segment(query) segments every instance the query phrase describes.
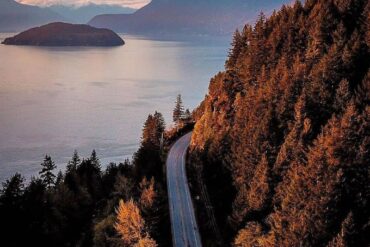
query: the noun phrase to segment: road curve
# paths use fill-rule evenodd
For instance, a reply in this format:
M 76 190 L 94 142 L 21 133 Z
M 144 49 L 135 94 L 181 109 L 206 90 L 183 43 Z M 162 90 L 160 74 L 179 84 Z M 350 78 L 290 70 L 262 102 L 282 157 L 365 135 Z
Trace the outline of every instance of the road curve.
M 167 158 L 166 166 L 167 168 L 167 181 L 169 202 L 171 219 L 171 223 L 173 242 L 173 247 L 202 247 L 199 231 L 196 220 L 192 200 L 190 194 L 187 177 L 186 178 L 185 163 L 187 150 L 189 146 L 192 132 L 180 138 L 172 147 Z

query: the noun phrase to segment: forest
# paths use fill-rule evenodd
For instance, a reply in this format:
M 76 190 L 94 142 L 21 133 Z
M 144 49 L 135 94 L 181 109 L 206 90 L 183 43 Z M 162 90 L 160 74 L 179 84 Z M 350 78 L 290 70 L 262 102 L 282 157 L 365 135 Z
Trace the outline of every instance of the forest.
M 194 114 L 196 123 L 192 139 L 190 169 L 196 172 L 198 187 L 206 188 L 211 206 L 207 206 L 205 196 L 203 205 L 198 205 L 198 212 L 202 213 L 203 239 L 207 246 L 263 247 L 270 246 L 301 246 L 330 247 L 349 246 L 364 247 L 370 245 L 370 121 L 370 72 L 369 68 L 370 22 L 370 2 L 366 0 L 308 0 L 303 3 L 298 1 L 275 12 L 267 19 L 262 13 L 254 25 L 247 25 L 241 30 L 235 32 L 225 70 L 214 77 L 209 86 L 209 92 Z M 205 212 L 201 211 L 206 208 L 213 208 Z M 211 224 L 213 217 L 217 224 Z
M 33 177 L 28 181 L 20 174 L 16 174 L 3 183 L 0 193 L 0 230 L 4 246 L 56 246 L 86 246 L 105 247 L 109 246 L 126 247 L 144 247 L 171 246 L 171 235 L 166 184 L 164 175 L 165 167 L 164 161 L 169 147 L 174 141 L 192 126 L 190 111 L 184 109 L 181 96 L 178 94 L 173 114 L 174 128 L 166 128 L 164 119 L 161 113 L 157 112 L 148 116 L 143 128 L 140 147 L 131 160 L 127 160 L 119 164 L 111 163 L 104 170 L 95 150 L 89 158 L 81 158 L 76 150 L 68 163 L 65 171 L 56 172 L 57 166 L 50 156 L 46 155 L 40 167 L 39 176 Z
M 56 165 L 50 156 L 46 155 L 40 167 L 39 176 L 27 181 L 20 174 L 16 174 L 3 183 L 0 193 L 0 230 L 5 246 L 102 246 L 144 247 L 171 246 L 171 235 L 165 176 L 165 155 L 173 141 L 194 126 L 188 162 L 188 171 L 192 194 L 201 197 L 196 200 L 196 209 L 204 246 L 263 247 L 365 247 L 370 246 L 370 79 L 370 27 L 370 0 L 306 0 L 284 6 L 267 17 L 261 13 L 256 23 L 235 32 L 225 70 L 217 74 L 210 82 L 208 93 L 195 112 L 185 111 L 179 94 L 173 116 L 176 128 L 167 131 L 162 113 L 150 114 L 144 124 L 140 147 L 132 159 L 119 164 L 110 163 L 104 170 L 95 150 L 88 159 L 80 157 L 76 151 L 68 163 L 66 171 L 56 173 Z
M 55 173 L 56 165 L 50 156 L 46 155 L 41 165 L 41 169 L 38 177 L 33 177 L 26 185 L 26 181 L 20 174 L 16 174 L 5 182 L 1 191 L 0 202 L 0 230 L 2 234 L 2 242 L 7 246 L 140 246 L 168 246 L 169 219 L 165 189 L 163 185 L 161 152 L 159 146 L 158 137 L 165 130 L 165 125 L 162 115 L 157 112 L 148 116 L 143 129 L 141 145 L 132 161 L 127 160 L 120 164 L 110 163 L 104 171 L 96 153 L 92 151 L 91 158 L 81 159 L 76 150 L 69 162 L 65 172 Z M 124 231 L 130 231 L 129 235 Z
M 91 246 L 102 247 L 106 246 L 137 247 L 171 246 L 171 240 L 170 219 L 168 207 L 164 160 L 169 146 L 182 134 L 192 128 L 192 122 L 189 110 L 183 108 L 181 95 L 178 95 L 173 113 L 174 128 L 166 128 L 165 122 L 161 113 L 157 112 L 150 114 L 144 124 L 140 147 L 131 160 L 127 160 L 119 164 L 111 163 L 103 170 L 95 149 L 89 158 L 81 158 L 76 150 L 72 156 L 65 171 L 56 173 L 57 167 L 51 157 L 46 155 L 40 167 L 39 177 L 32 177 L 29 182 L 20 174 L 16 174 L 4 182 L 0 191 L 0 231 L 2 235 L 2 243 L 9 247 L 14 246 Z

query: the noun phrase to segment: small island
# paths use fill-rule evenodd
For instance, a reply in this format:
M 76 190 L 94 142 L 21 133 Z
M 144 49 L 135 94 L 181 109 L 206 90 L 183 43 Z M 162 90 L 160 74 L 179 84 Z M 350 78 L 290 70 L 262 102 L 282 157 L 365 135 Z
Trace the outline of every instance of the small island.
M 108 29 L 92 27 L 88 25 L 63 23 L 59 21 L 55 23 L 51 23 L 43 26 L 30 29 L 12 37 L 5 39 L 1 44 L 10 45 L 17 45 L 40 46 L 95 46 L 108 47 L 124 45 L 124 42 L 118 34 Z

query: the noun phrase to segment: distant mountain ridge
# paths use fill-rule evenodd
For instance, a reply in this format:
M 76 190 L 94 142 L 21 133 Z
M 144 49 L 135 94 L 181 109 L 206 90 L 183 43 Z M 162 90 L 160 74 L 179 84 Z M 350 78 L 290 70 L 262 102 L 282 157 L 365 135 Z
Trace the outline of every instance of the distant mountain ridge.
M 133 13 L 135 9 L 128 8 L 117 5 L 99 4 L 90 4 L 77 7 L 75 6 L 53 5 L 46 7 L 41 7 L 28 5 L 19 3 L 13 0 L 0 0 L 0 32 L 14 32 L 23 31 L 32 27 L 43 25 L 48 23 L 61 21 L 75 23 L 85 23 L 95 16 L 104 13 L 108 14 L 129 13 Z
M 75 7 L 77 6 L 54 5 L 49 6 L 48 8 L 64 17 L 69 21 L 75 23 L 86 23 L 94 17 L 101 14 L 125 14 L 132 13 L 136 11 L 136 9 L 129 8 L 127 7 L 123 7 L 119 5 L 97 4 L 89 3 L 91 4 Z
M 32 27 L 47 23 L 53 21 L 65 21 L 65 18 L 56 13 L 51 10 L 29 5 L 21 4 L 13 0 L 0 0 L 0 32 L 12 32 L 26 29 Z
M 116 31 L 138 34 L 162 34 L 173 33 L 194 34 L 199 35 L 218 34 L 222 35 L 231 33 L 238 27 L 248 21 L 253 21 L 261 11 L 269 12 L 285 3 L 290 3 L 290 0 L 267 0 L 265 1 L 255 0 L 163 0 L 153 0 L 152 2 L 132 14 L 100 15 L 93 18 L 89 23 L 92 26 L 109 28 Z

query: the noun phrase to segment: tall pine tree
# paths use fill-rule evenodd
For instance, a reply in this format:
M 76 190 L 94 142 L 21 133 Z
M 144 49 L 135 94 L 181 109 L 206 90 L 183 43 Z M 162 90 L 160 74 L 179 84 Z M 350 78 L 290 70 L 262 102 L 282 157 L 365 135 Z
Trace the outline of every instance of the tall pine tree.
M 174 110 L 173 111 L 173 120 L 175 124 L 179 124 L 183 118 L 184 116 L 184 108 L 181 95 L 180 93 L 177 97 Z
M 47 188 L 51 188 L 55 183 L 55 180 L 56 176 L 53 172 L 53 171 L 56 167 L 55 163 L 52 160 L 50 156 L 46 155 L 42 164 L 41 163 L 42 169 L 39 173 L 41 178 L 43 182 L 47 187 Z

